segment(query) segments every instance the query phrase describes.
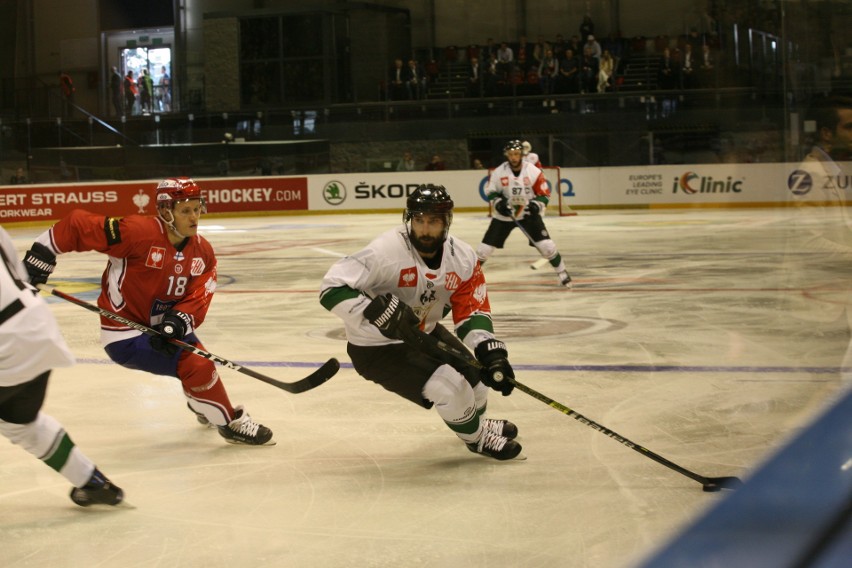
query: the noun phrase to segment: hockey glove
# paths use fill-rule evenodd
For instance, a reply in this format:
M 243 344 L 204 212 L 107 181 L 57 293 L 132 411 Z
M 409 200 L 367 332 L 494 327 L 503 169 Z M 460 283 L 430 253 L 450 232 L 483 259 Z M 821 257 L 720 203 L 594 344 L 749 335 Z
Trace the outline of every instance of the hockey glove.
M 30 283 L 35 286 L 46 283 L 50 275 L 54 270 L 56 266 L 56 256 L 50 249 L 41 243 L 35 242 L 32 246 L 30 250 L 26 252 L 24 259 L 24 264 L 28 274 Z
M 388 338 L 407 342 L 416 341 L 416 335 L 413 330 L 419 324 L 419 320 L 410 307 L 393 294 L 388 293 L 383 296 L 379 296 L 372 300 L 364 311 L 365 318 L 378 328 L 382 335 Z
M 160 334 L 148 337 L 150 344 L 153 349 L 172 357 L 180 348 L 170 342 L 169 339 L 174 339 L 183 340 L 187 332 L 191 325 L 191 319 L 188 314 L 175 310 L 170 310 L 164 316 L 162 322 L 154 327 Z
M 481 379 L 484 384 L 499 392 L 504 396 L 508 396 L 513 390 L 515 386 L 512 380 L 515 378 L 514 372 L 507 358 L 508 356 L 505 343 L 496 339 L 488 339 L 477 345 L 474 351 L 476 358 L 484 367 L 481 372 Z
M 501 196 L 495 200 L 494 206 L 496 211 L 501 214 L 507 216 L 512 217 L 513 215 L 511 208 L 509 207 L 508 200 L 505 196 Z
M 533 199 L 528 204 L 528 211 L 531 216 L 540 216 L 544 214 L 545 204 L 539 200 Z

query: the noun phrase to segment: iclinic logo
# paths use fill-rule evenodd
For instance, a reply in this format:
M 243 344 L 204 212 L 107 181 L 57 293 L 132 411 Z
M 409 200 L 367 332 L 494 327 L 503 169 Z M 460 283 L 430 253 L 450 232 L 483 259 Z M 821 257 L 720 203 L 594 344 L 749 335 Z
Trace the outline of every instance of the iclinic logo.
M 336 181 L 331 181 L 326 183 L 323 189 L 323 197 L 326 202 L 331 205 L 338 205 L 344 202 L 346 198 L 346 189 L 343 183 Z

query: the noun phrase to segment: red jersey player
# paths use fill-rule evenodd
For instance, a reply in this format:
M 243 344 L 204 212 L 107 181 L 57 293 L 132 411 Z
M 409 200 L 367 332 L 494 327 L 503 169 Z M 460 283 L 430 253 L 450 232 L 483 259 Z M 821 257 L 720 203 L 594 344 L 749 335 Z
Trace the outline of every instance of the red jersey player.
M 56 265 L 56 255 L 74 251 L 98 251 L 109 256 L 101 281 L 100 307 L 159 330 L 166 338 L 176 338 L 205 349 L 194 333 L 205 319 L 217 282 L 215 254 L 209 242 L 197 233 L 200 217 L 206 210 L 200 189 L 191 178 L 167 178 L 157 186 L 157 217 L 133 215 L 119 219 L 77 210 L 39 236 L 24 258 L 32 284 L 44 284 Z M 136 330 L 101 317 L 101 341 L 109 357 L 124 367 L 179 378 L 190 408 L 201 424 L 217 426 L 219 432 L 228 442 L 253 445 L 274 444 L 271 430 L 253 421 L 241 406 L 233 407 L 213 362 L 179 349 L 160 336 L 149 337 Z

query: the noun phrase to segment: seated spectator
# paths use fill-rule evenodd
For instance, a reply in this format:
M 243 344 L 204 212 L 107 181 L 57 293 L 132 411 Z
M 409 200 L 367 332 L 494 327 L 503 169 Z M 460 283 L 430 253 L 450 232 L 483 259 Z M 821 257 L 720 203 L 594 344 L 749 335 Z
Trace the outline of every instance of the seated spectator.
M 408 98 L 408 90 L 406 86 L 406 71 L 403 66 L 403 62 L 401 58 L 396 58 L 389 73 L 387 94 L 388 100 L 404 100 Z
M 416 168 L 416 164 L 411 152 L 405 151 L 397 167 L 397 171 L 414 171 Z
M 419 65 L 415 59 L 409 59 L 404 75 L 409 100 L 420 100 L 423 96 L 425 92 L 426 82 L 425 77 L 422 72 Z
M 435 154 L 425 168 L 426 171 L 441 171 L 446 170 L 446 166 L 444 162 L 439 154 Z
M 614 72 L 614 61 L 612 56 L 608 50 L 604 50 L 600 60 L 599 70 L 598 70 L 597 93 L 605 93 L 611 86 L 611 78 Z
M 593 50 L 589 48 L 584 49 L 580 72 L 581 74 L 581 93 L 592 93 L 597 92 L 599 67 L 598 59 L 594 57 Z
M 584 54 L 587 49 L 595 59 L 599 61 L 602 54 L 602 49 L 600 45 L 596 40 L 594 35 L 589 35 L 586 42 L 582 45 Z
M 508 80 L 514 65 L 514 55 L 513 51 L 506 42 L 502 42 L 497 52 L 497 74 L 499 79 L 501 76 L 504 81 Z
M 531 64 L 530 63 L 532 52 L 532 46 L 529 44 L 525 35 L 520 35 L 518 43 L 514 51 L 515 62 L 516 66 L 520 67 L 524 75 Z
M 559 66 L 559 62 L 553 54 L 552 50 L 548 48 L 545 51 L 538 69 L 539 78 L 543 94 L 553 94 L 556 82 L 558 78 Z
M 23 168 L 16 168 L 16 173 L 11 177 L 9 183 L 13 185 L 22 184 L 27 184 L 28 182 Z
M 692 49 L 692 44 L 686 43 L 684 47 L 684 51 L 681 62 L 680 72 L 681 74 L 682 88 L 687 89 L 697 88 L 697 78 L 695 74 L 695 63 Z
M 469 97 L 478 97 L 482 95 L 482 87 L 483 81 L 482 70 L 478 56 L 474 54 L 470 58 L 468 66 L 468 80 L 466 94 Z
M 562 94 L 573 94 L 579 92 L 579 63 L 574 53 L 571 49 L 566 49 L 564 56 L 559 62 L 558 74 L 558 80 L 556 83 L 556 92 Z

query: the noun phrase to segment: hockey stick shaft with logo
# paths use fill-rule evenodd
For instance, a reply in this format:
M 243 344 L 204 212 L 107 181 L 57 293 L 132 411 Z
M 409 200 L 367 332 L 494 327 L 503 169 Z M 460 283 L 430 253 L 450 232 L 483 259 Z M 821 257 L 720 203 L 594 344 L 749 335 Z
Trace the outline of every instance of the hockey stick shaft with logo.
M 182 341 L 169 337 L 169 342 L 181 349 L 210 360 L 227 368 L 237 371 L 290 393 L 301 393 L 321 385 L 334 376 L 339 369 L 338 359 L 332 358 L 308 376 L 294 382 L 282 382 L 262 374 Z M 67 294 L 47 284 L 39 284 L 38 288 L 62 299 L 77 305 L 150 336 L 166 336 L 152 328 L 123 317 L 110 311 Z
M 742 481 L 738 478 L 733 476 L 719 477 L 706 477 L 691 471 L 637 444 L 604 426 L 563 405 L 527 386 L 513 379 L 510 379 L 517 389 L 610 438 L 660 464 L 702 484 L 703 490 L 707 492 L 714 492 L 723 489 L 735 489 L 742 485 Z M 470 354 L 451 346 L 435 337 L 419 330 L 415 330 L 420 343 L 420 348 L 428 352 L 438 351 L 447 354 L 464 363 L 480 369 L 484 368 L 480 362 Z

